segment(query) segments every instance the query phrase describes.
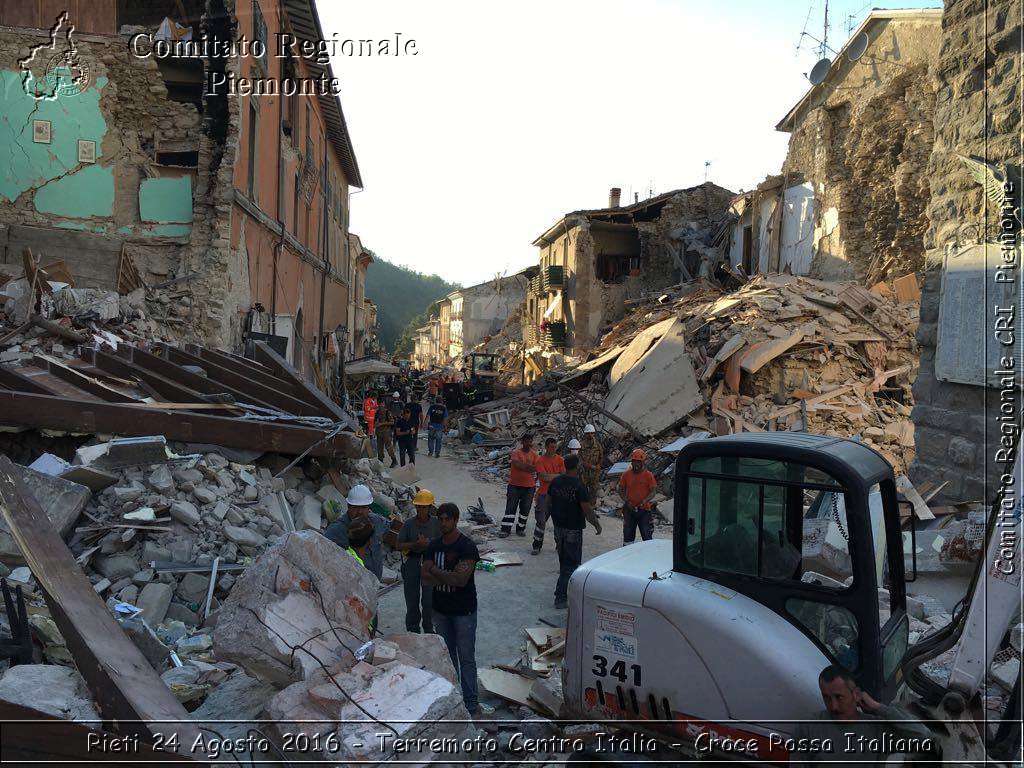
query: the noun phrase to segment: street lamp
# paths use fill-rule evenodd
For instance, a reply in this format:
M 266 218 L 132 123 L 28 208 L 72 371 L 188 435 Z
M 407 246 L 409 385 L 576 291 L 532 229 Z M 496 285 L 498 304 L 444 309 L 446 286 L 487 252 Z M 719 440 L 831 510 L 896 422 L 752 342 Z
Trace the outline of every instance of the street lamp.
M 341 394 L 341 401 L 342 407 L 347 407 L 348 400 L 346 383 L 345 378 L 345 362 L 347 354 L 347 345 L 349 330 L 347 326 L 339 324 L 335 330 L 335 334 L 338 342 L 339 350 L 339 374 Z

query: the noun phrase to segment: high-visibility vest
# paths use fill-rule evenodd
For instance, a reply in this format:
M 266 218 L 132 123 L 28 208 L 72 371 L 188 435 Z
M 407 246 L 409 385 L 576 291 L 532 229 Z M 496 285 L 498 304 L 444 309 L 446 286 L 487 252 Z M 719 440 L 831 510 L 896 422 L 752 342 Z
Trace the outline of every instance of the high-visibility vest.
M 354 558 L 355 558 L 360 565 L 365 567 L 364 561 L 355 550 L 351 547 L 347 547 L 346 552 Z

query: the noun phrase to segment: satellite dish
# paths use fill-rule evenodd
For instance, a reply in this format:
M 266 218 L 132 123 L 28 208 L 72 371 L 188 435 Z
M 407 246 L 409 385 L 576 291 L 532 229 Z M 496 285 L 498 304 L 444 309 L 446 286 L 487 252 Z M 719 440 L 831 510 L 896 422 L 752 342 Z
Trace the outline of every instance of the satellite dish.
M 860 59 L 866 51 L 870 40 L 867 32 L 863 32 L 852 40 L 848 48 L 847 56 L 850 61 L 856 61 Z
M 826 57 L 816 63 L 807 77 L 813 85 L 817 85 L 824 81 L 830 70 L 831 64 L 831 60 Z

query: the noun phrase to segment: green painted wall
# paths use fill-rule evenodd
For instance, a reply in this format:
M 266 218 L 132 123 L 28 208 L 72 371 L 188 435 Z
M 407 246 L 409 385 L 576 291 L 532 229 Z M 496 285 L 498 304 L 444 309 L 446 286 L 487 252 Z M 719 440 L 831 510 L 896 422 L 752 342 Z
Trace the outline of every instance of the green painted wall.
M 108 129 L 99 107 L 101 94 L 108 80 L 101 76 L 81 94 L 63 95 L 51 100 L 35 100 L 23 88 L 21 71 L 0 70 L 0 197 L 11 202 L 28 189 L 42 186 L 78 166 L 78 139 L 95 140 L 97 160 L 102 156 L 102 141 Z M 50 120 L 52 139 L 50 144 L 33 143 L 32 120 Z M 96 166 L 85 166 L 85 171 Z
M 34 195 L 33 202 L 37 211 L 72 218 L 109 217 L 113 214 L 114 186 L 113 170 L 99 165 L 88 165 L 78 172 L 50 182 L 38 189 Z
M 190 223 L 193 219 L 191 176 L 143 179 L 139 191 L 139 202 L 140 218 L 145 222 L 168 223 Z

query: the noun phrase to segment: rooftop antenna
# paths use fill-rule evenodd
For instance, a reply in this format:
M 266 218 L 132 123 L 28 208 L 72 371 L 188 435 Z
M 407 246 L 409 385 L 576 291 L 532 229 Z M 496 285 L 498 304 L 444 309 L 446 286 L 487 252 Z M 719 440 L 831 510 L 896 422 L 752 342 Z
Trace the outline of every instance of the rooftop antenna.
M 708 160 L 704 162 L 704 183 L 706 184 L 708 180 L 709 171 L 712 161 Z
M 819 40 L 806 31 L 807 22 L 805 22 L 805 28 L 800 37 L 801 43 L 805 36 L 818 44 L 818 52 L 819 60 L 806 76 L 813 85 L 817 85 L 827 77 L 832 62 L 825 53 L 837 53 L 828 45 L 829 23 L 829 0 L 825 0 L 823 37 Z M 798 52 L 800 45 L 798 43 Z

